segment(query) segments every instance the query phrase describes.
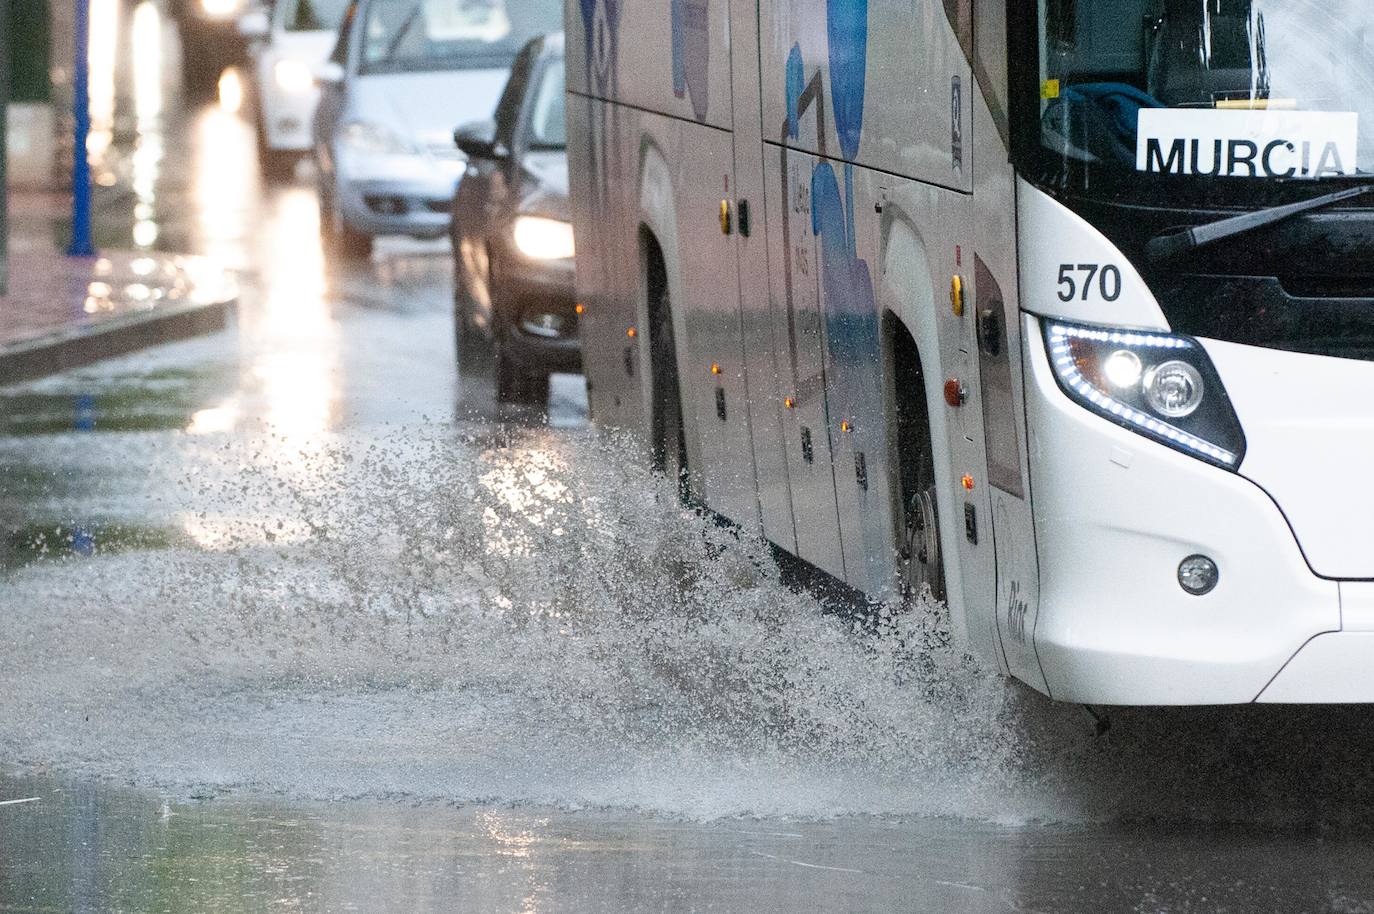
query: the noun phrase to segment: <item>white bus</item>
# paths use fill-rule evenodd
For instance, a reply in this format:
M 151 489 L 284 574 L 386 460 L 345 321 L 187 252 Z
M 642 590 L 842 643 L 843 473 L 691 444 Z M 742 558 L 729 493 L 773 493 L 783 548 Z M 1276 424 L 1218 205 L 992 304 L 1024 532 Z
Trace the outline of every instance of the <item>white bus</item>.
M 640 431 L 655 459 L 695 500 L 877 600 L 928 585 L 968 649 L 1057 701 L 1134 705 L 1373 701 L 1374 690 L 1374 199 L 1360 200 L 1374 167 L 1374 5 L 1351 0 L 567 0 L 569 148 L 585 361 L 595 421 Z

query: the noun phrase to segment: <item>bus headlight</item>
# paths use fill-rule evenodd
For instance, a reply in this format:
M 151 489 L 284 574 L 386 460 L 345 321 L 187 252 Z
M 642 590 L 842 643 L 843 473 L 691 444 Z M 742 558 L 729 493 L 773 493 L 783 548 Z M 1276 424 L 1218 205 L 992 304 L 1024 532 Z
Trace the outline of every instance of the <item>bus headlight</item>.
M 1245 442 L 1241 426 L 1214 366 L 1203 347 L 1192 338 L 1162 333 L 1118 330 L 1069 324 L 1053 320 L 1043 323 L 1050 362 L 1060 386 L 1069 397 L 1090 410 L 1130 430 L 1217 466 L 1235 471 L 1244 456 Z

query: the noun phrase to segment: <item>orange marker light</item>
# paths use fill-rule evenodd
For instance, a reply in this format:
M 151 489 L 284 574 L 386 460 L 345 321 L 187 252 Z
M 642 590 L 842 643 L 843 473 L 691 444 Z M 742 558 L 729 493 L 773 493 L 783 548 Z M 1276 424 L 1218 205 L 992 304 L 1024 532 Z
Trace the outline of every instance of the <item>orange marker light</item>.
M 966 393 L 963 384 L 957 379 L 950 379 L 945 382 L 944 389 L 944 397 L 948 405 L 953 408 L 958 408 L 964 404 L 966 397 Z
M 637 335 L 637 330 L 633 327 L 629 327 L 626 331 L 627 337 L 631 338 L 635 338 Z
M 581 303 L 577 303 L 574 308 L 576 315 L 581 315 L 585 313 L 586 309 L 585 305 Z
M 961 482 L 965 490 L 972 491 L 975 487 L 975 480 L 971 475 L 965 474 L 962 478 Z
M 785 409 L 791 409 L 795 408 L 795 401 L 792 397 L 788 397 L 783 400 Z
M 840 427 L 842 432 L 848 433 L 852 431 L 853 427 L 849 421 L 845 420 L 846 421 L 842 421 Z
M 713 362 L 710 367 L 710 372 L 714 375 L 718 375 L 722 373 L 721 366 L 717 363 Z

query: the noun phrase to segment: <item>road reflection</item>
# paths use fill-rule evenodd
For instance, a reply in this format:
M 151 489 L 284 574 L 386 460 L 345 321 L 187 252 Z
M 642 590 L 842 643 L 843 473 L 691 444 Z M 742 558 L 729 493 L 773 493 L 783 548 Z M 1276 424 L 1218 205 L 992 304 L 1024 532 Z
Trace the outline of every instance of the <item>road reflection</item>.
M 131 186 L 135 199 L 132 230 L 132 238 L 136 247 L 143 250 L 151 249 L 158 240 L 159 231 L 156 219 L 156 193 L 164 152 L 162 120 L 163 106 L 163 23 L 157 7 L 151 0 L 146 0 L 135 8 L 131 31 L 135 127 L 137 138 L 131 161 Z
M 292 188 L 276 198 L 272 220 L 265 226 L 263 267 L 265 286 L 259 307 L 247 309 L 242 316 L 243 335 L 247 345 L 250 377 L 260 387 L 265 409 L 261 417 L 267 426 L 296 445 L 333 427 L 339 395 L 340 333 L 326 295 L 325 264 L 318 233 L 319 209 L 313 193 L 302 188 Z
M 22 865 L 0 868 L 0 910 L 153 910 L 170 912 L 347 911 L 403 910 L 420 914 L 454 911 L 708 911 L 777 914 L 805 911 L 1114 912 L 1318 911 L 1359 914 L 1370 912 L 1367 852 L 1360 840 L 1273 837 L 1227 828 L 997 827 L 974 822 L 848 818 L 822 822 L 670 821 L 629 814 L 367 802 L 316 803 L 228 797 L 192 789 L 190 798 L 44 781 L 0 782 L 0 825 L 9 844 L 27 850 Z

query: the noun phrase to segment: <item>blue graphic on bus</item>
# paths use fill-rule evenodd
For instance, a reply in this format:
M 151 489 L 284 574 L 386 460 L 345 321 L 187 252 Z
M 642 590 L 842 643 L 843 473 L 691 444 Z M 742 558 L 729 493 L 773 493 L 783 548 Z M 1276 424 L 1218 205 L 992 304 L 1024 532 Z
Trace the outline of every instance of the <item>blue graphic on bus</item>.
M 787 100 L 788 136 L 795 141 L 800 136 L 799 111 L 802 96 L 805 92 L 806 80 L 802 53 L 799 45 L 794 44 L 789 54 L 786 65 L 785 88 Z
M 579 0 L 585 34 L 586 62 L 590 88 L 604 95 L 613 96 L 618 80 L 618 32 L 623 0 Z
M 695 116 L 700 122 L 706 118 L 709 104 L 710 50 L 709 18 L 710 0 L 671 0 L 672 64 L 674 92 L 677 98 L 690 97 Z
M 858 154 L 862 129 L 866 82 L 868 31 L 868 0 L 827 0 L 827 17 L 832 105 L 843 158 L 852 161 Z

